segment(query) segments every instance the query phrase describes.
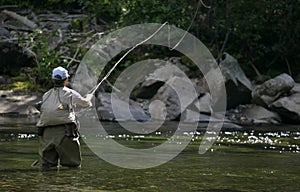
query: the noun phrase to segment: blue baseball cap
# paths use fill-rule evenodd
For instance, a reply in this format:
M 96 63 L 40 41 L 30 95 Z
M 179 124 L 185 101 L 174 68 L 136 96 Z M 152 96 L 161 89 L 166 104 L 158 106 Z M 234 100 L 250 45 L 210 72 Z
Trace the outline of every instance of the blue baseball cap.
M 52 75 L 52 79 L 57 80 L 63 80 L 69 77 L 68 71 L 64 68 L 62 67 L 58 67 L 54 69 L 53 70 Z

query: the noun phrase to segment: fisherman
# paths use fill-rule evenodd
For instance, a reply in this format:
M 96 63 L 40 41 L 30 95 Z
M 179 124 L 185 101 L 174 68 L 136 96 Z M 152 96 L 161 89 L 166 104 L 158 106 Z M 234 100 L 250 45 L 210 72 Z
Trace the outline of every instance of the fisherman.
M 43 99 L 40 108 L 41 113 L 40 118 L 37 124 L 38 130 L 38 134 L 40 138 L 39 154 L 41 163 L 43 168 L 58 167 L 56 166 L 81 167 L 81 154 L 78 129 L 79 127 L 79 123 L 76 118 L 74 108 L 78 105 L 85 107 L 91 106 L 91 100 L 94 94 L 87 94 L 86 97 L 82 97 L 79 93 L 72 89 L 66 87 L 69 77 L 68 71 L 62 67 L 56 67 L 52 73 L 52 81 L 55 86 L 43 95 Z

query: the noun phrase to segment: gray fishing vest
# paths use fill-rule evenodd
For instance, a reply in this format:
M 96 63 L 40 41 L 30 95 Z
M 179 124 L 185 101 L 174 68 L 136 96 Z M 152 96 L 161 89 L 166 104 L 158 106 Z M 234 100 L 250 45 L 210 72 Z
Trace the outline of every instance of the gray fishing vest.
M 65 124 L 70 123 L 76 123 L 76 118 L 75 113 L 73 109 L 72 102 L 72 92 L 69 88 L 65 87 L 54 87 L 47 92 L 43 95 L 43 99 L 41 107 L 41 115 L 39 120 L 37 124 L 37 127 L 41 127 L 57 125 Z

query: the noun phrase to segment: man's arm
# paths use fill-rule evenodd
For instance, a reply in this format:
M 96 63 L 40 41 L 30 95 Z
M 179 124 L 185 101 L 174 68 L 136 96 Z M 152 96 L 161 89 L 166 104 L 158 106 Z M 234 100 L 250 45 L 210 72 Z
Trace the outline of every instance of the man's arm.
M 84 97 L 82 97 L 79 93 L 78 94 L 75 90 L 72 95 L 72 97 L 73 105 L 77 105 L 77 104 L 83 107 L 88 107 L 92 106 L 92 105 L 91 101 L 93 96 L 92 94 L 88 94 Z

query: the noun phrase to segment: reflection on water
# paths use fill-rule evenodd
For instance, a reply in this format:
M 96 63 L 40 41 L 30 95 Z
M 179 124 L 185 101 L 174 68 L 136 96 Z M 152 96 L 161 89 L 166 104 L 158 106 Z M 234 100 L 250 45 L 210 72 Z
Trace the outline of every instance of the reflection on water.
M 215 136 L 216 141 L 213 147 L 203 155 L 198 155 L 198 150 L 203 134 L 201 130 L 194 132 L 185 132 L 184 135 L 192 134 L 193 138 L 188 147 L 177 157 L 167 163 L 160 166 L 148 169 L 136 170 L 125 169 L 111 165 L 94 155 L 82 141 L 83 164 L 81 169 L 70 169 L 62 167 L 47 171 L 42 171 L 37 167 L 30 167 L 31 163 L 38 158 L 38 139 L 33 132 L 23 131 L 16 132 L 7 130 L 0 132 L 0 191 L 201 191 L 217 192 L 256 191 L 299 191 L 300 167 L 300 133 L 298 129 L 291 131 L 277 130 L 273 131 L 255 130 L 236 132 L 225 131 Z M 99 139 L 112 138 L 125 145 L 138 148 L 146 148 L 157 145 L 164 141 L 168 140 L 170 132 L 163 130 L 159 130 L 147 135 L 123 133 L 118 129 L 118 124 L 109 124 L 110 129 L 115 127 L 117 131 L 111 131 L 108 136 L 97 135 Z

